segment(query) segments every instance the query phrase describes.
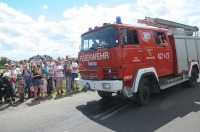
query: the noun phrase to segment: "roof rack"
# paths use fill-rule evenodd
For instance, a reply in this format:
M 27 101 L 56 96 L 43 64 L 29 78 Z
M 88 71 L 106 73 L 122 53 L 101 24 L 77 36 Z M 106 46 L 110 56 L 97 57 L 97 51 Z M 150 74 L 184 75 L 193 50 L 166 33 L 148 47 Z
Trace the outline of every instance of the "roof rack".
M 158 18 L 155 18 L 145 17 L 145 19 L 141 20 L 143 19 L 138 19 L 138 23 L 146 24 L 146 25 L 160 28 L 169 29 L 175 29 L 180 28 L 184 29 L 184 31 L 190 34 L 191 35 L 192 35 L 194 31 L 194 35 L 197 36 L 198 36 L 198 34 L 199 28 L 196 26 L 191 26 L 175 22 L 162 19 Z

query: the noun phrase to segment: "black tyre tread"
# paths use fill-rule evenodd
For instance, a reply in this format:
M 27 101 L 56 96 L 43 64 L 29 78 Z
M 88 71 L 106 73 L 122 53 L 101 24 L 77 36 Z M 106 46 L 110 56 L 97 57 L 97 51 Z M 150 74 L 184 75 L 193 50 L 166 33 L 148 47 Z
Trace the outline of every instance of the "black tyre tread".
M 197 83 L 198 74 L 196 70 L 193 68 L 191 72 L 191 76 L 187 82 L 187 85 L 190 87 L 195 87 Z
M 149 102 L 150 94 L 150 83 L 148 78 L 144 78 L 140 81 L 138 89 L 139 90 L 136 94 L 136 103 L 141 106 L 145 105 Z M 145 100 L 143 96 L 143 90 L 145 85 L 148 85 L 149 87 L 149 97 Z
M 113 95 L 112 94 L 111 92 L 97 91 L 99 96 L 103 98 L 109 98 Z

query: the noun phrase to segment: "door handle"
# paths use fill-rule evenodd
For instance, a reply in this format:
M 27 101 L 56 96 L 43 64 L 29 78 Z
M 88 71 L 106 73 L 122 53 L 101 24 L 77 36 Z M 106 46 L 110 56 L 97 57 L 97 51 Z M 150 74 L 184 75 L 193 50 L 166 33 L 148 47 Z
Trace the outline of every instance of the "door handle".
M 171 49 L 166 49 L 169 50 Z
M 143 50 L 138 50 L 138 52 L 143 52 Z

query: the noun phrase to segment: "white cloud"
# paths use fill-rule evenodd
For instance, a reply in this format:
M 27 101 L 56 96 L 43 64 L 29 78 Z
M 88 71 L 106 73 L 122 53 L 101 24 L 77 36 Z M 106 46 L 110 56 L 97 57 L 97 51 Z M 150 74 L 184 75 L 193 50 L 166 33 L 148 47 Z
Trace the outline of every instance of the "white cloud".
M 44 4 L 46 5 L 43 5 L 42 9 L 44 10 L 48 10 L 48 5 Z
M 152 17 L 156 17 L 192 25 L 200 27 L 200 18 L 199 14 L 200 10 L 197 5 L 200 5 L 200 1 L 190 0 L 179 0 L 175 1 L 169 0 L 168 1 L 162 0 L 156 1 L 158 0 L 145 1 L 147 0 L 139 0 L 135 3 L 131 3 L 109 7 L 98 5 L 96 7 L 92 7 L 88 5 L 83 5 L 85 6 L 79 8 L 75 7 L 70 8 L 63 12 L 64 19 L 60 21 L 48 21 L 44 15 L 41 15 L 35 20 L 29 16 L 23 13 L 13 9 L 4 3 L 0 2 L 0 56 L 5 56 L 12 59 L 26 59 L 34 55 L 41 54 L 39 55 L 47 54 L 57 58 L 58 56 L 65 57 L 65 55 L 77 56 L 79 49 L 80 42 L 80 38 L 81 34 L 87 31 L 89 27 L 101 26 L 105 22 L 114 23 L 116 16 L 121 16 L 122 22 L 128 24 L 137 25 L 137 19 L 142 19 L 146 16 Z

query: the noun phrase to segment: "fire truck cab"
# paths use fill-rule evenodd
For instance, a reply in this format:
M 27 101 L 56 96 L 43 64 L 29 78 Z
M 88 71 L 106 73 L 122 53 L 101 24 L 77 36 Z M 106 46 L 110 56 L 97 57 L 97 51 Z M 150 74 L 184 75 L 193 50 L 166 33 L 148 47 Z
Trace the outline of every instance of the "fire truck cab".
M 75 82 L 77 86 L 86 90 L 97 90 L 99 95 L 103 98 L 109 98 L 113 93 L 122 94 L 127 97 L 134 97 L 139 105 L 144 105 L 148 103 L 151 93 L 158 93 L 162 90 L 183 82 L 191 86 L 196 86 L 199 71 L 200 49 L 200 38 L 191 36 L 176 34 L 172 33 L 170 36 L 166 29 L 152 28 L 133 26 L 121 23 L 121 20 L 118 16 L 116 23 L 113 24 L 105 23 L 100 27 L 96 27 L 81 35 L 81 43 L 79 55 L 80 74 L 82 78 L 76 78 Z

